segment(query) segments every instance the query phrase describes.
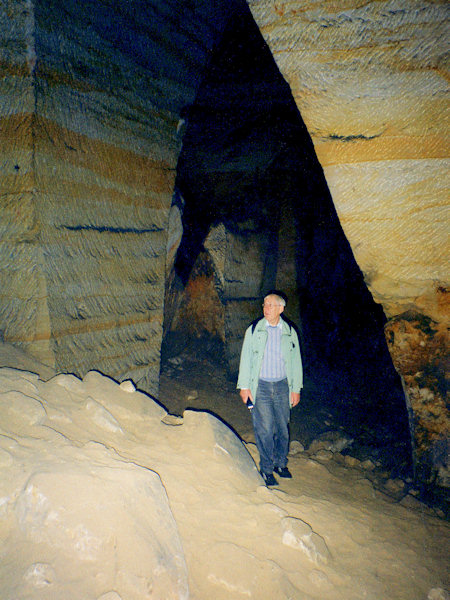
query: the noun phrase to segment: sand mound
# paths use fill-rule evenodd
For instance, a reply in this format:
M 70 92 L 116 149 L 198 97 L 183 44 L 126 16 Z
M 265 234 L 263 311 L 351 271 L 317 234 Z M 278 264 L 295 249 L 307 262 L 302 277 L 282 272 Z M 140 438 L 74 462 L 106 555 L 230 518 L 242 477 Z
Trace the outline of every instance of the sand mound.
M 403 507 L 376 492 L 361 472 L 344 467 L 331 469 L 300 451 L 289 460 L 295 478 L 272 490 L 265 488 L 255 466 L 256 451 L 252 443 L 246 446 L 225 423 L 207 412 L 187 410 L 182 418 L 175 418 L 149 396 L 136 390 L 130 380 L 120 384 L 93 371 L 82 380 L 70 375 L 58 375 L 46 382 L 30 372 L 3 367 L 0 371 L 1 426 L 0 431 L 0 500 L 1 532 L 0 597 L 10 600 L 72 600 L 216 599 L 379 600 L 445 598 L 446 553 L 448 549 L 448 524 L 422 510 Z

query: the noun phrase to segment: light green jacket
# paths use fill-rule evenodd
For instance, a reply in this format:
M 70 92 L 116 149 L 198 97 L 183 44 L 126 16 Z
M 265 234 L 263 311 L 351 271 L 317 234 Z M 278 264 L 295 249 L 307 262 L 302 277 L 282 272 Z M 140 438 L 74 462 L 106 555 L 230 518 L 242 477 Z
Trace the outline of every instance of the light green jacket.
M 253 401 L 255 401 L 259 375 L 261 369 L 264 352 L 267 340 L 266 320 L 264 317 L 259 320 L 254 328 L 251 324 L 247 329 L 245 335 L 241 353 L 237 389 L 250 389 L 253 397 Z M 285 364 L 290 394 L 293 392 L 299 392 L 303 386 L 303 373 L 301 355 L 297 331 L 281 318 L 282 328 L 281 349 Z

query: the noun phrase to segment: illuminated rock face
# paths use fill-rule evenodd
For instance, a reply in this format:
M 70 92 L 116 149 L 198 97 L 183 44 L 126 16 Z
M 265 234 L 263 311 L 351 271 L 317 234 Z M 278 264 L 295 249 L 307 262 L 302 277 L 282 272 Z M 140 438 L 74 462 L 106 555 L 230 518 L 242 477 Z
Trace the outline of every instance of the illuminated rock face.
M 350 0 L 339 2 L 249 0 L 248 4 L 280 70 L 290 85 L 294 98 L 311 136 L 343 228 L 373 298 L 382 305 L 386 316 L 396 321 L 387 324 L 387 336 L 394 364 L 404 378 L 416 418 L 416 442 L 420 453 L 426 452 L 432 444 L 448 436 L 449 422 L 441 392 L 429 392 L 425 401 L 421 379 L 425 365 L 433 371 L 436 365 L 436 338 L 422 333 L 421 345 L 412 341 L 403 331 L 412 329 L 410 311 L 432 320 L 439 331 L 441 352 L 445 339 L 449 316 L 448 291 L 448 130 L 444 117 L 448 101 L 448 69 L 445 62 L 446 42 L 446 2 L 402 1 L 361 2 Z M 420 366 L 417 378 L 411 363 Z
M 311 135 L 342 225 L 375 300 L 382 303 L 388 317 L 413 308 L 440 320 L 444 317 L 438 288 L 448 280 L 447 212 L 448 130 L 443 122 L 448 99 L 448 86 L 444 61 L 446 43 L 445 2 L 388 1 L 363 3 L 356 1 L 334 2 L 248 0 L 253 15 L 272 52 L 277 64 L 290 86 L 298 107 Z
M 5 339 L 59 370 L 83 374 L 94 367 L 119 379 L 132 378 L 145 390 L 158 392 L 159 356 L 162 333 L 167 233 L 177 159 L 181 142 L 177 132 L 181 107 L 192 102 L 209 43 L 207 33 L 197 26 L 198 39 L 191 38 L 189 32 L 170 22 L 163 10 L 146 2 L 120 3 L 113 13 L 97 4 L 84 3 L 83 10 L 75 2 L 14 2 L 0 6 L 1 45 L 0 114 L 1 253 L 0 330 Z M 177 68 L 179 47 L 189 45 L 189 61 Z M 162 44 L 159 35 L 177 40 L 172 47 Z

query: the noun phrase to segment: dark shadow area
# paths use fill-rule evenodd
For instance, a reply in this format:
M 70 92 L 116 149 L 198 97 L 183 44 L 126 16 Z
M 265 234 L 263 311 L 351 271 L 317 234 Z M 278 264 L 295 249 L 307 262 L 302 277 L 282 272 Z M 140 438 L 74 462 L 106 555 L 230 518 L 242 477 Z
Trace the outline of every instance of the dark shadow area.
M 374 303 L 338 219 L 322 168 L 317 159 L 312 142 L 287 84 L 281 75 L 246 5 L 232 17 L 214 54 L 194 104 L 186 110 L 187 126 L 177 170 L 177 186 L 185 201 L 183 216 L 184 235 L 176 258 L 176 272 L 185 285 L 210 227 L 222 221 L 231 231 L 250 221 L 254 230 L 268 237 L 276 250 L 281 213 L 287 209 L 294 217 L 296 233 L 296 286 L 300 309 L 298 314 L 290 315 L 300 329 L 306 379 L 301 408 L 293 412 L 292 433 L 294 438 L 302 429 L 302 415 L 332 413 L 334 425 L 323 423 L 323 431 L 332 426 L 343 428 L 357 438 L 360 455 L 376 453 L 387 467 L 403 475 L 411 473 L 411 453 L 409 424 L 401 382 L 392 364 L 383 333 L 385 318 L 381 306 Z M 266 282 L 273 280 L 278 266 L 268 261 Z

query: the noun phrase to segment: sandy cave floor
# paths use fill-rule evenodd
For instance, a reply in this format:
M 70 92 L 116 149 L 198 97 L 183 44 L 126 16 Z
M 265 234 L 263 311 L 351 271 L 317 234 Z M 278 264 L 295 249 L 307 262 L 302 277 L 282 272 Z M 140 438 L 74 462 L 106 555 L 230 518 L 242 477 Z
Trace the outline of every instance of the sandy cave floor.
M 278 507 L 295 506 L 300 518 L 310 524 L 315 531 L 329 531 L 336 545 L 333 551 L 340 555 L 348 571 L 338 583 L 347 583 L 352 592 L 339 591 L 331 592 L 333 585 L 331 580 L 319 570 L 311 573 L 310 578 L 322 588 L 323 598 L 334 597 L 338 600 L 353 598 L 384 600 L 414 599 L 449 600 L 448 585 L 449 526 L 436 511 L 416 500 L 413 494 L 404 495 L 381 469 L 375 472 L 361 470 L 359 461 L 346 460 L 337 453 L 331 461 L 311 460 L 306 452 L 294 452 L 289 455 L 289 466 L 293 474 L 293 480 L 280 480 L 280 486 L 267 491 L 268 496 L 275 495 Z M 251 418 L 248 410 L 241 402 L 234 382 L 211 360 L 182 355 L 166 362 L 161 374 L 160 387 L 160 399 L 169 413 L 182 416 L 185 409 L 211 412 L 229 425 L 244 442 L 257 465 L 260 458 L 255 445 Z M 324 409 L 320 415 L 307 412 L 303 431 L 297 429 L 295 437 L 310 441 L 325 430 L 333 429 L 333 416 Z M 415 552 L 433 562 L 437 581 L 425 593 L 428 567 L 414 556 Z M 308 600 L 317 596 L 302 595 L 298 590 L 291 597 L 297 600 Z M 369 581 L 372 577 L 381 583 L 379 590 L 372 592 Z M 410 564 L 402 554 L 403 550 L 411 558 Z M 380 535 L 377 541 L 371 540 L 372 535 Z M 325 513 L 326 523 L 319 523 Z M 261 599 L 272 597 L 262 594 Z
M 215 444 L 210 421 L 201 417 L 205 410 L 215 413 L 238 433 L 256 464 L 258 460 L 249 414 L 235 390 L 235 384 L 209 362 L 192 356 L 169 362 L 162 372 L 159 400 L 171 415 L 184 415 L 179 426 L 163 426 L 151 401 L 93 373 L 80 383 L 69 376 L 59 376 L 46 384 L 29 375 L 8 371 L 4 376 L 12 391 L 0 390 L 3 405 L 1 469 L 2 505 L 0 534 L 3 562 L 0 566 L 0 598 L 7 600 L 295 600 L 449 600 L 448 558 L 450 525 L 411 495 L 399 497 L 379 489 L 359 463 L 350 463 L 339 453 L 322 452 L 312 455 L 294 444 L 288 462 L 294 478 L 271 490 L 265 487 L 254 469 L 243 463 L 236 469 L 225 447 Z M 181 578 L 167 583 L 160 568 L 148 576 L 148 565 L 159 558 L 152 551 L 153 532 L 159 529 L 147 507 L 154 500 L 145 493 L 149 482 L 162 482 L 178 532 L 184 560 L 170 566 Z M 40 367 L 9 348 L 0 348 L 0 365 L 37 372 Z M 161 543 L 170 548 L 175 542 L 161 528 Z M 10 411 L 11 401 L 25 408 L 25 412 Z M 43 510 L 45 495 L 52 503 L 52 511 Z M 62 494 L 61 482 L 70 489 Z M 47 370 L 42 379 L 52 377 Z M 312 431 L 320 424 L 311 422 Z

